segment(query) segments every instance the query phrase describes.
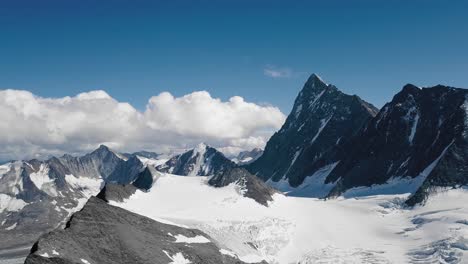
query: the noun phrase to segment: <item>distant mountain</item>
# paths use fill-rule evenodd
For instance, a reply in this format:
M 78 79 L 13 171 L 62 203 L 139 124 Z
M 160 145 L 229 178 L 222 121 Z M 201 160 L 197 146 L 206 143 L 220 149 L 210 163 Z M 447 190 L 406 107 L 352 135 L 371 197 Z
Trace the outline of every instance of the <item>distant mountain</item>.
M 45 161 L 34 160 L 26 161 L 15 161 L 0 166 L 0 237 L 0 248 L 18 246 L 30 243 L 36 239 L 39 235 L 60 225 L 74 212 L 83 206 L 91 195 L 97 195 L 106 182 L 122 184 L 133 182 L 145 170 L 145 166 L 134 156 L 128 159 L 105 146 L 101 145 L 97 150 L 80 157 L 75 157 L 67 155 L 58 158 L 53 157 Z
M 93 263 L 107 264 L 122 263 L 149 263 L 153 264 L 182 263 L 231 264 L 239 264 L 244 263 L 231 253 L 222 249 L 206 234 L 198 230 L 160 223 L 151 219 L 108 204 L 100 199 L 92 197 L 87 203 L 82 210 L 74 214 L 72 218 L 67 222 L 65 229 L 58 229 L 42 237 L 35 244 L 25 262 L 27 264 L 43 264 L 54 263 L 58 264 Z
M 125 153 L 121 154 L 123 155 L 128 158 L 129 158 L 132 156 L 136 156 L 145 158 L 150 159 L 159 159 L 162 155 L 158 153 L 147 151 L 137 151 L 139 152 L 129 153 Z
M 295 101 L 292 111 L 281 129 L 270 138 L 261 157 L 246 166 L 249 171 L 266 181 L 277 182 L 284 179 L 292 186 L 299 186 L 305 178 L 324 165 L 321 161 L 325 156 L 330 155 L 330 151 L 338 144 L 346 141 L 358 132 L 366 122 L 377 114 L 378 109 L 357 96 L 344 94 L 334 86 L 325 83 L 314 73 L 307 81 Z M 334 158 L 333 154 L 330 159 Z
M 239 165 L 244 165 L 249 164 L 253 162 L 259 158 L 263 153 L 263 150 L 259 148 L 255 148 L 249 151 L 243 151 L 238 154 L 232 161 Z
M 236 164 L 224 156 L 222 153 L 211 147 L 201 143 L 197 147 L 182 154 L 173 157 L 163 164 L 156 167 L 158 171 L 179 175 L 192 176 L 204 176 L 213 175 L 217 173 L 236 166 Z
M 455 187 L 468 184 L 468 90 L 449 87 L 439 85 L 431 88 L 420 88 L 409 84 L 404 87 L 402 91 L 395 95 L 392 101 L 384 106 L 377 116 L 367 123 L 359 133 L 343 146 L 339 164 L 333 169 L 326 180 L 326 183 L 337 182 L 329 196 L 339 195 L 353 187 L 381 184 L 390 184 L 390 188 L 394 191 L 398 188 L 417 192 L 407 203 L 411 205 L 424 201 L 432 188 L 439 187 Z M 400 179 L 408 179 L 400 188 L 394 185 Z M 376 189 L 377 194 L 386 192 Z

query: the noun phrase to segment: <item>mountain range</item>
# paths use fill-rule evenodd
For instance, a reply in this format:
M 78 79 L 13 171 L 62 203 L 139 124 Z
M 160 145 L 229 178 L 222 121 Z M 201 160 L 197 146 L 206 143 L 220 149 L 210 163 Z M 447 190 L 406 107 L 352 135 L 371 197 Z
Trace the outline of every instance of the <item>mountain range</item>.
M 296 99 L 293 109 L 282 128 L 270 138 L 266 146 L 263 155 L 255 161 L 245 166 L 250 172 L 291 195 L 327 198 L 341 196 L 349 197 L 376 194 L 386 194 L 409 193 L 415 194 L 408 199 L 407 204 L 412 205 L 424 202 L 432 191 L 440 187 L 458 187 L 468 184 L 468 111 L 468 90 L 438 85 L 434 87 L 421 88 L 408 84 L 388 103 L 379 111 L 370 104 L 357 97 L 344 94 L 333 85 L 325 84 L 317 75 L 311 75 Z
M 229 235 L 232 241 L 226 241 L 224 222 L 219 225 L 189 218 L 198 213 L 194 211 L 188 215 L 176 215 L 187 209 L 189 201 L 167 200 L 168 211 L 159 211 L 149 203 L 163 197 L 173 197 L 173 192 L 206 203 L 206 207 L 218 211 L 222 207 L 232 208 L 233 212 L 251 206 L 262 212 L 274 211 L 290 197 L 324 198 L 330 200 L 337 197 L 354 198 L 378 195 L 394 195 L 396 200 L 385 206 L 408 208 L 423 205 L 441 190 L 466 188 L 468 184 L 468 90 L 440 85 L 424 88 L 408 84 L 379 110 L 356 95 L 347 95 L 315 74 L 308 78 L 283 126 L 268 141 L 264 150 L 258 149 L 242 152 L 232 160 L 216 149 L 203 143 L 190 150 L 167 159 L 163 155 L 151 152 L 119 153 L 103 145 L 91 153 L 78 157 L 66 155 L 45 160 L 13 161 L 0 166 L 0 249 L 30 247 L 39 237 L 25 263 L 168 263 L 260 263 L 268 257 L 254 255 L 260 252 L 272 253 L 282 243 L 268 244 L 247 235 L 257 232 L 264 223 L 255 222 L 251 230 L 244 230 L 246 224 L 241 220 L 229 221 Z M 279 218 L 274 218 L 274 229 L 290 228 Z M 162 216 L 175 216 L 179 217 L 177 223 L 164 223 Z M 192 190 L 199 190 L 200 197 L 192 196 Z M 237 237 L 235 227 L 244 237 Z M 458 243 L 468 247 L 468 243 L 464 240 Z M 164 186 L 171 186 L 171 190 L 163 190 Z

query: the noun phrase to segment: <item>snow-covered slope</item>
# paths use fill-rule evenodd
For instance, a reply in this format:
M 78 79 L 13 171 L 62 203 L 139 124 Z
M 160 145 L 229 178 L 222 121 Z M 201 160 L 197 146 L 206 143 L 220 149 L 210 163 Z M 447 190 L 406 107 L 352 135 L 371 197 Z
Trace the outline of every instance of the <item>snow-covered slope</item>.
M 265 207 L 241 195 L 241 188 L 234 184 L 221 188 L 214 188 L 207 185 L 208 177 L 185 177 L 163 174 L 148 192 L 139 191 L 123 202 L 110 202 L 112 204 L 159 221 L 202 230 L 215 240 L 221 248 L 238 256 L 242 261 L 253 262 L 264 259 L 271 263 L 431 263 L 440 263 L 431 261 L 446 261 L 444 263 L 467 263 L 468 245 L 468 190 L 462 189 L 443 191 L 436 195 L 424 206 L 419 206 L 412 209 L 404 209 L 403 204 L 408 194 L 397 195 L 365 196 L 358 199 L 339 199 L 326 201 L 310 198 L 289 197 L 277 193 L 269 207 Z

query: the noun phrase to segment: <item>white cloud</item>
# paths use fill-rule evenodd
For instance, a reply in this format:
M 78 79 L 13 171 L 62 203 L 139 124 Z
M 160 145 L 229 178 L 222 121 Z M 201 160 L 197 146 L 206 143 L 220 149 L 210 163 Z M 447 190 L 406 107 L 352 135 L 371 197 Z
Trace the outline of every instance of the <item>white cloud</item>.
M 267 65 L 263 70 L 264 75 L 273 78 L 290 78 L 293 76 L 293 72 L 290 68 L 284 67 L 283 68 L 277 67 L 273 65 Z
M 36 96 L 27 91 L 17 90 L 0 90 L 0 160 L 29 158 L 68 153 L 78 154 L 92 150 L 100 144 L 105 144 L 120 151 L 152 150 L 159 151 L 188 148 L 202 141 L 224 150 L 229 154 L 258 146 L 263 147 L 270 135 L 283 124 L 285 117 L 277 107 L 264 106 L 244 101 L 243 97 L 235 96 L 226 101 L 214 98 L 206 91 L 199 91 L 177 98 L 166 92 L 150 98 L 144 112 L 139 111 L 127 103 L 119 102 L 103 91 L 92 91 L 71 97 L 55 98 L 44 98 Z

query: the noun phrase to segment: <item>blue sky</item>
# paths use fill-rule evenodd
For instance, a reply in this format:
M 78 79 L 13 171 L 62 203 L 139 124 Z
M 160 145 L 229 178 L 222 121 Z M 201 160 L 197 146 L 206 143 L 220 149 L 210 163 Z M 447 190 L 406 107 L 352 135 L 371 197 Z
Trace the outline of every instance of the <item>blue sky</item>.
M 315 72 L 347 93 L 356 94 L 380 107 L 407 83 L 425 86 L 439 83 L 468 88 L 468 1 L 378 1 L 201 1 L 51 1 L 19 1 L 0 2 L 0 88 L 24 89 L 45 97 L 59 97 L 102 88 L 117 100 L 129 102 L 138 109 L 144 109 L 149 97 L 166 90 L 178 97 L 196 90 L 208 90 L 212 96 L 225 99 L 238 94 L 249 101 L 277 105 L 285 114 L 290 111 L 295 97 L 309 74 Z M 277 72 L 279 76 L 271 77 L 267 73 Z

